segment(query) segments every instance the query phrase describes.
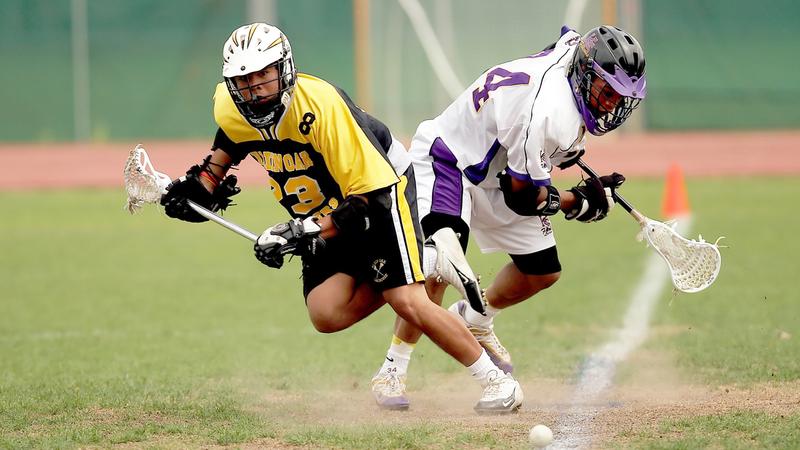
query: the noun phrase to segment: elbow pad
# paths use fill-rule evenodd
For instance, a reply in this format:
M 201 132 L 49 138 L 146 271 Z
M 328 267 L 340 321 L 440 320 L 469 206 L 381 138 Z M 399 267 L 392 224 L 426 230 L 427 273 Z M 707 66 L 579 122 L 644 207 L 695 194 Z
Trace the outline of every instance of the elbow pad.
M 344 234 L 352 234 L 362 232 L 368 230 L 370 225 L 369 220 L 369 205 L 365 200 L 357 196 L 348 196 L 331 214 L 332 221 L 336 228 Z
M 505 203 L 513 212 L 522 216 L 550 216 L 560 212 L 560 195 L 558 190 L 553 186 L 538 186 L 531 184 L 526 185 L 523 189 L 516 192 L 512 191 L 510 176 L 506 173 L 501 173 L 498 176 Z M 542 187 L 546 190 L 547 195 L 544 201 L 536 203 Z

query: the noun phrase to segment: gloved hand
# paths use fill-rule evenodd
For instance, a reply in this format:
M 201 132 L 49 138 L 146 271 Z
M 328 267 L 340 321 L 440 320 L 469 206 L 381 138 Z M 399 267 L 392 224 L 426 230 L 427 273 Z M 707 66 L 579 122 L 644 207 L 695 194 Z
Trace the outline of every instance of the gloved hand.
M 285 254 L 304 255 L 313 255 L 324 247 L 325 241 L 319 236 L 321 229 L 314 218 L 309 217 L 303 220 L 295 219 L 275 225 L 265 230 L 259 237 L 254 246 L 255 255 L 258 260 L 269 267 L 278 268 L 282 267 Z
M 200 181 L 199 176 L 201 168 L 198 164 L 188 170 L 186 175 L 172 181 L 167 187 L 167 192 L 161 197 L 160 204 L 164 206 L 165 212 L 168 216 L 189 222 L 203 222 L 208 220 L 191 209 L 187 201 L 190 200 L 214 212 L 226 209 L 232 202 L 231 198 L 242 190 L 236 186 L 237 180 L 235 175 L 228 176 L 210 193 Z
M 602 176 L 598 178 L 593 177 L 585 179 L 578 185 L 569 190 L 579 199 L 578 204 L 572 210 L 565 214 L 565 218 L 568 220 L 576 219 L 582 222 L 591 222 L 601 220 L 606 217 L 608 213 L 613 207 L 615 203 L 613 196 L 615 189 L 622 185 L 625 180 L 624 176 L 616 172 L 609 175 Z

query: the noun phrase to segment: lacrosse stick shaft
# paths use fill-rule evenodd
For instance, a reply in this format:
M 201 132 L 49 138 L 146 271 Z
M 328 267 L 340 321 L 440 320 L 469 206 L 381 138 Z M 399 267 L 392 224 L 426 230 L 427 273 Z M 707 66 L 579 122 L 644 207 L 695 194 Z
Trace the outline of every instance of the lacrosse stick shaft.
M 258 241 L 258 236 L 250 231 L 225 219 L 207 209 L 189 200 L 188 203 L 191 208 L 196 212 L 207 219 L 216 223 L 228 229 L 253 242 Z
M 644 216 L 639 212 L 625 199 L 615 190 L 614 190 L 612 195 L 617 203 L 618 203 L 635 218 L 640 222 L 640 223 L 644 221 Z M 595 178 L 599 178 L 599 175 L 589 166 L 585 162 L 578 158 L 577 164 L 582 170 L 590 176 Z

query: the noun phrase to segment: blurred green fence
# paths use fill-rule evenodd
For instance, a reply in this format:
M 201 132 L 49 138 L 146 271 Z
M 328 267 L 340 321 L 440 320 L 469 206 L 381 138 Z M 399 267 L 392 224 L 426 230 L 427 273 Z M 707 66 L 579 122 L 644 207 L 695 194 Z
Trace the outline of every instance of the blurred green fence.
M 216 83 L 221 80 L 221 48 L 233 29 L 248 22 L 246 0 L 83 0 L 88 28 L 89 137 L 93 139 L 190 138 L 212 136 L 214 132 L 211 97 Z M 34 141 L 71 140 L 76 136 L 73 55 L 72 0 L 1 0 L 0 5 L 0 58 L 3 62 L 0 77 L 3 107 L 0 111 L 0 141 Z M 311 0 L 274 1 L 279 23 L 292 40 L 298 65 L 305 70 L 321 73 L 344 88 L 352 90 L 352 10 L 349 2 L 326 2 Z
M 134 140 L 148 138 L 200 138 L 214 134 L 210 97 L 220 77 L 220 48 L 232 29 L 253 19 L 253 0 L 3 0 L 0 4 L 0 92 L 4 108 L 0 109 L 0 141 L 56 141 L 83 138 L 98 140 Z M 638 4 L 641 39 L 647 51 L 649 94 L 644 110 L 645 126 L 650 129 L 759 128 L 788 128 L 800 126 L 798 71 L 792 37 L 800 21 L 800 3 L 792 0 L 672 0 L 626 0 Z M 601 1 L 557 2 L 542 0 L 510 0 L 491 4 L 478 0 L 413 0 L 424 12 L 459 82 L 468 84 L 490 65 L 537 51 L 556 38 L 573 2 L 585 6 L 570 24 L 583 31 L 601 22 Z M 370 109 L 400 135 L 410 135 L 419 122 L 438 113 L 450 101 L 423 50 L 420 37 L 399 0 L 373 0 L 369 2 Z M 291 38 L 298 67 L 332 81 L 355 96 L 353 0 L 273 0 L 261 2 L 270 5 L 272 18 Z M 76 11 L 85 15 L 86 46 L 82 47 L 80 33 L 76 33 Z
M 643 27 L 645 32 L 648 80 L 647 121 L 650 128 L 660 129 L 741 128 L 800 128 L 800 64 L 795 43 L 800 26 L 800 3 L 795 0 L 674 0 L 668 1 L 648 0 L 644 2 Z

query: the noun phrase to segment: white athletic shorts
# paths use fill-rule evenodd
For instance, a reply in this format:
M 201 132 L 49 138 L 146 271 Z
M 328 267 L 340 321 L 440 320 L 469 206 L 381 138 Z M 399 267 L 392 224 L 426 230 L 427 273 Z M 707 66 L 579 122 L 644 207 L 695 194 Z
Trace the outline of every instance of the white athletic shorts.
M 503 252 L 513 255 L 523 255 L 533 253 L 555 246 L 556 242 L 549 217 L 520 216 L 509 209 L 506 205 L 501 191 L 497 188 L 483 188 L 473 184 L 465 176 L 455 165 L 455 156 L 437 153 L 429 140 L 415 136 L 410 149 L 417 189 L 417 206 L 420 220 L 432 212 L 461 217 L 468 226 L 482 252 Z

